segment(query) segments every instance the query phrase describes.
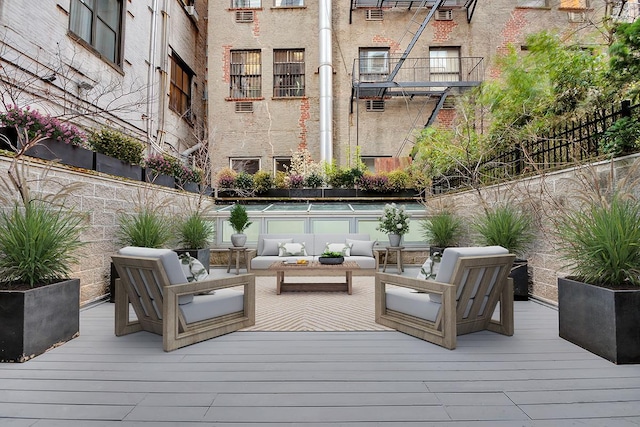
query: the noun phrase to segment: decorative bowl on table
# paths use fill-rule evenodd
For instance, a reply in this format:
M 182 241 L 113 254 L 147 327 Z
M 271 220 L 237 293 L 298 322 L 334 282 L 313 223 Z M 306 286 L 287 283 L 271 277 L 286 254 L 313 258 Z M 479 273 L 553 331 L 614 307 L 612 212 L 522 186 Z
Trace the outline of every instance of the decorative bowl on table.
M 321 264 L 334 265 L 338 265 L 344 263 L 344 255 L 340 252 L 325 252 L 319 256 L 318 260 Z

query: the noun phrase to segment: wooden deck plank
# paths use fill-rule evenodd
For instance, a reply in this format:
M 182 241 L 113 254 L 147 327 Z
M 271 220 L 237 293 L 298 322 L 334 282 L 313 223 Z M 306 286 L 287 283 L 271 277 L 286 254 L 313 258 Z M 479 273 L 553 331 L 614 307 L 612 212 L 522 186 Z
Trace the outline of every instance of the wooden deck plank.
M 557 337 L 557 311 L 532 302 L 516 302 L 516 334 L 510 338 L 484 331 L 459 337 L 457 350 L 450 351 L 396 332 L 237 332 L 168 353 L 162 351 L 160 337 L 145 332 L 117 338 L 113 334 L 113 305 L 105 304 L 81 312 L 81 337 L 23 364 L 0 364 L 0 426 L 126 427 L 185 426 L 247 427 L 267 424 L 313 427 L 362 427 L 371 425 L 423 427 L 440 426 L 507 427 L 515 426 L 550 427 L 577 425 L 588 426 L 636 426 L 640 424 L 640 365 L 616 366 Z

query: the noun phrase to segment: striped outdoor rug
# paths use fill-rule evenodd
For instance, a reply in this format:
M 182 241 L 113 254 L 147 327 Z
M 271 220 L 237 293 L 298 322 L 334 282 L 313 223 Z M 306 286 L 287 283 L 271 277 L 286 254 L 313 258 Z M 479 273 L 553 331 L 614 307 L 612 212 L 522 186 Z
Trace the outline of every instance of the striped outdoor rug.
M 352 295 L 342 292 L 284 292 L 277 296 L 275 277 L 256 277 L 256 325 L 242 330 L 247 331 L 381 331 L 390 329 L 375 323 L 374 318 L 374 277 L 353 277 Z M 300 282 L 314 278 L 295 277 L 287 280 Z M 330 281 L 335 279 L 322 277 L 320 280 Z

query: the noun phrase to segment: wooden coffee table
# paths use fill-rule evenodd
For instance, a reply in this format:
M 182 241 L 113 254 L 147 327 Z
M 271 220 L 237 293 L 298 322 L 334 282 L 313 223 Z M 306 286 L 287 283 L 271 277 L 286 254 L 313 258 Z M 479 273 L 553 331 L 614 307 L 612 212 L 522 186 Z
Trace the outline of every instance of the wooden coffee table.
M 310 262 L 306 265 L 288 264 L 283 261 L 279 261 L 272 264 L 268 269 L 276 272 L 277 286 L 277 292 L 278 296 L 282 292 L 291 291 L 342 292 L 347 292 L 350 296 L 352 293 L 352 272 L 360 268 L 356 262 L 350 261 L 337 265 L 327 265 L 317 262 Z M 300 283 L 284 282 L 285 274 L 292 276 L 305 277 L 322 276 L 326 277 L 339 275 L 345 273 L 346 282 L 328 282 L 320 283 L 316 282 L 308 283 Z

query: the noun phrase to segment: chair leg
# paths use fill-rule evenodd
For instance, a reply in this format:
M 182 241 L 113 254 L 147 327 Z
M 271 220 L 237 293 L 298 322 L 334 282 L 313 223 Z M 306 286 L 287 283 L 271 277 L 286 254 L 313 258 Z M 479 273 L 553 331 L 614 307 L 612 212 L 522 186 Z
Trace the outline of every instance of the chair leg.
M 128 294 L 124 288 L 120 279 L 115 279 L 115 336 L 122 336 L 143 330 L 138 320 L 131 322 L 129 316 L 130 304 Z
M 513 279 L 509 278 L 505 287 L 504 287 L 499 299 L 500 303 L 500 316 L 499 320 L 492 320 L 487 327 L 487 330 L 509 336 L 513 336 L 514 332 L 514 309 L 513 294 L 514 290 Z

